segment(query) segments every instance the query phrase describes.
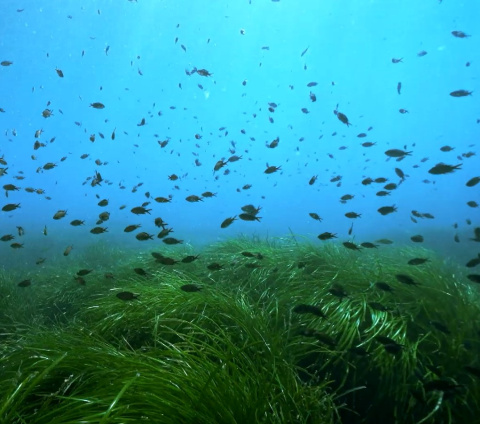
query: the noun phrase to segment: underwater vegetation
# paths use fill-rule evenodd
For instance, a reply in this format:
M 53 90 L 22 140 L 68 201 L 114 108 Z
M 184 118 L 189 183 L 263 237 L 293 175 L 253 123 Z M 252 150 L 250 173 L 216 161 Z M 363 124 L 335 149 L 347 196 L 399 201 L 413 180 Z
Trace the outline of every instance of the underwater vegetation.
M 81 271 L 81 262 L 66 269 L 44 269 L 30 276 L 30 285 L 18 280 L 18 275 L 3 273 L 0 278 L 0 372 L 0 423 L 136 423 L 145 421 L 159 423 L 433 423 L 476 422 L 480 409 L 480 321 L 480 292 L 477 284 L 464 282 L 462 271 L 423 248 L 390 248 L 359 253 L 334 243 L 317 246 L 288 237 L 268 241 L 242 237 L 214 244 L 193 256 L 187 245 L 180 248 L 187 261 L 169 265 L 157 260 L 168 256 L 153 252 L 133 256 L 111 251 L 103 246 L 92 246 L 99 268 Z M 83 273 L 83 281 L 71 279 Z M 132 269 L 143 269 L 143 276 Z

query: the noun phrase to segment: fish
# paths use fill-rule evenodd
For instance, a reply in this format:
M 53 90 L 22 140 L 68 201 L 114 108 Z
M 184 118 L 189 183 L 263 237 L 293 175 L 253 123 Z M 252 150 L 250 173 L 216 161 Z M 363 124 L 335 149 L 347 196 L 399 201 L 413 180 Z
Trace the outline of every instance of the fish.
M 248 213 L 242 213 L 237 216 L 242 220 L 247 221 L 255 221 L 260 222 L 261 219 L 262 218 L 255 215 Z
M 124 232 L 132 232 L 141 227 L 141 225 L 139 224 L 137 225 L 128 225 L 128 226 L 124 228 Z
M 373 285 L 378 289 L 387 292 L 392 292 L 394 291 L 392 287 L 386 283 L 384 282 L 377 282 Z
M 393 244 L 393 241 L 388 239 L 383 238 L 381 239 L 376 240 L 377 243 L 385 244 L 386 245 Z
M 454 37 L 461 38 L 466 38 L 471 36 L 462 31 L 454 30 L 456 31 L 452 31 L 451 33 Z
M 395 158 L 402 158 L 406 156 L 410 156 L 412 152 L 410 151 L 406 151 L 398 149 L 390 149 L 384 152 L 387 156 Z
M 2 207 L 2 211 L 7 212 L 9 212 L 21 208 L 20 203 L 16 204 L 8 204 Z
M 107 232 L 108 232 L 106 227 L 102 227 L 98 226 L 90 230 L 90 233 L 97 235 L 100 234 Z
M 58 220 L 64 218 L 67 214 L 67 210 L 59 210 L 53 215 L 53 219 L 56 220 Z
M 442 163 L 439 163 L 427 171 L 431 174 L 436 175 L 446 174 L 454 172 L 456 170 L 461 169 L 462 164 L 454 165 L 450 165 Z
M 84 225 L 84 222 L 86 221 L 75 219 L 77 220 L 72 220 L 70 223 L 70 225 L 75 226 L 79 226 Z
M 480 252 L 477 257 L 472 259 L 467 262 L 465 266 L 469 268 L 471 268 L 475 267 L 480 264 Z
M 397 211 L 397 209 L 395 205 L 391 206 L 385 206 L 381 207 L 378 209 L 377 210 L 381 215 L 385 215 L 384 216 Z
M 267 163 L 267 167 L 264 172 L 265 174 L 269 174 L 274 173 L 282 169 L 281 168 L 280 166 L 269 166 Z
M 299 314 L 312 314 L 319 317 L 326 318 L 326 316 L 318 306 L 311 305 L 305 304 L 299 304 L 292 309 L 293 312 Z
M 206 266 L 210 270 L 215 271 L 222 270 L 223 268 L 223 266 L 221 264 L 217 263 L 212 263 Z
M 474 91 L 469 91 L 464 89 L 460 89 L 458 90 L 457 90 L 450 92 L 450 96 L 455 97 L 462 97 L 471 96 L 473 92 Z
M 468 187 L 473 187 L 477 185 L 480 181 L 480 176 L 477 176 L 472 178 L 466 183 L 467 188 Z
M 467 277 L 470 281 L 476 283 L 480 284 L 480 274 L 471 274 L 467 275 Z
M 187 196 L 185 200 L 192 203 L 192 202 L 196 202 L 203 201 L 202 198 L 196 195 L 189 195 L 191 196 Z
M 126 301 L 137 299 L 139 296 L 140 295 L 127 291 L 123 291 L 118 293 L 115 296 L 121 300 Z
M 415 286 L 420 285 L 416 282 L 415 282 L 413 278 L 405 274 L 396 274 L 395 276 L 398 281 L 402 283 L 407 285 L 411 285 Z
M 336 284 L 329 289 L 328 288 L 328 293 L 330 293 L 332 295 L 341 299 L 348 297 L 348 294 L 342 285 Z
M 138 207 L 135 207 L 131 209 L 131 212 L 138 215 L 143 214 L 150 214 L 151 209 L 147 209 L 142 206 Z
M 17 286 L 20 287 L 24 288 L 30 286 L 31 286 L 32 282 L 30 279 L 25 279 L 27 280 L 24 280 L 18 283 Z
M 189 292 L 197 292 L 202 290 L 202 287 L 199 286 L 195 284 L 185 284 L 180 287 L 180 288 L 182 291 Z
M 379 245 L 373 244 L 375 243 L 368 242 L 364 242 L 359 245 L 365 248 L 378 248 Z
M 97 109 L 104 109 L 105 107 L 106 106 L 102 103 L 98 102 L 95 102 L 90 104 L 90 107 Z
M 398 82 L 397 87 L 397 93 L 400 95 L 401 94 L 402 84 L 401 82 Z
M 351 124 L 349 121 L 348 117 L 344 114 L 335 110 L 334 112 L 338 119 L 343 123 L 348 126 L 351 126 Z
M 180 261 L 183 263 L 191 263 L 198 259 L 199 257 L 199 255 L 189 255 L 185 257 Z
M 349 212 L 345 213 L 345 215 L 347 218 L 354 219 L 362 217 L 360 216 L 362 215 L 355 212 Z
M 235 217 L 230 217 L 225 219 L 221 224 L 220 227 L 223 228 L 227 228 L 229 226 L 236 220 L 237 216 L 233 216 Z
M 322 220 L 322 218 L 316 213 L 312 212 L 308 214 L 310 215 L 309 216 L 315 220 L 319 221 L 320 223 Z
M 63 253 L 64 256 L 68 256 L 73 248 L 73 245 L 68 245 L 70 246 L 67 246 Z
M 408 261 L 409 266 L 410 265 L 419 265 L 424 264 L 424 263 L 429 261 L 429 259 L 427 258 L 414 258 Z
M 332 238 L 337 238 L 337 235 L 333 233 L 329 232 L 325 232 L 321 234 L 316 237 L 323 241 L 323 240 L 334 239 Z
M 154 235 L 149 234 L 145 232 L 141 232 L 135 235 L 136 239 L 140 241 L 153 240 L 154 236 Z
M 378 302 L 368 302 L 367 304 L 373 309 L 382 312 L 387 312 L 392 310 L 391 308 L 384 305 Z
M 181 240 L 171 237 L 167 237 L 167 238 L 162 239 L 163 243 L 170 245 L 181 244 L 183 243 L 183 240 Z
M 359 251 L 362 249 L 359 246 L 351 242 L 343 242 L 342 244 L 348 249 L 353 250 Z

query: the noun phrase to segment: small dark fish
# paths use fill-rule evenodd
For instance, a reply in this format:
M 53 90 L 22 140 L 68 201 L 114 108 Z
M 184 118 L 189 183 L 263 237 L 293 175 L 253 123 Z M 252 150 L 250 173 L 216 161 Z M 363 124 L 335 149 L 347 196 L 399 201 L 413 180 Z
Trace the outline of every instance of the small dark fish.
M 362 247 L 367 248 L 378 248 L 379 245 L 373 244 L 375 243 L 368 242 L 364 242 L 360 244 Z
M 179 240 L 175 238 L 171 237 L 167 237 L 162 240 L 164 243 L 169 245 L 182 244 L 183 242 L 183 240 Z
M 438 164 L 431 168 L 428 172 L 434 175 L 438 175 L 450 173 L 454 172 L 456 170 L 461 169 L 462 164 L 454 165 L 450 165 L 442 163 L 438 163 Z
M 387 245 L 389 244 L 393 244 L 393 241 L 388 239 L 382 238 L 384 239 L 379 239 L 375 241 L 378 243 L 379 243 Z
M 411 236 L 410 238 L 413 242 L 420 243 L 424 241 L 424 237 L 421 235 L 413 235 L 415 236 Z
M 134 268 L 134 272 L 139 275 L 144 277 L 148 276 L 148 273 L 142 268 Z
M 236 216 L 228 218 L 227 218 L 222 222 L 220 227 L 222 228 L 226 228 L 232 224 L 236 219 Z
M 328 291 L 332 295 L 341 299 L 348 297 L 348 293 L 346 291 L 341 285 L 337 284 L 333 285 Z
M 396 64 L 399 63 L 403 63 L 403 58 L 397 59 L 398 58 L 393 58 L 391 59 L 392 63 Z
M 477 255 L 479 256 L 473 259 L 469 260 L 465 266 L 471 268 L 475 267 L 480 264 L 480 254 Z
M 281 170 L 281 166 L 267 166 L 266 170 L 263 172 L 266 174 L 271 174 L 276 172 L 280 170 Z
M 322 218 L 316 213 L 309 213 L 309 216 L 315 220 L 319 221 L 320 223 L 322 220 Z
M 324 318 L 326 318 L 325 314 L 322 311 L 319 307 L 311 305 L 303 304 L 299 304 L 301 305 L 298 305 L 293 308 L 293 312 L 294 312 L 298 314 L 311 314 Z
M 344 114 L 340 112 L 336 111 L 335 110 L 335 115 L 336 113 L 338 119 L 343 123 L 348 126 L 351 126 L 351 122 L 350 124 L 348 117 Z
M 454 37 L 461 38 L 466 38 L 471 36 L 467 34 L 462 31 L 460 31 L 456 30 L 451 32 Z
M 260 222 L 261 219 L 262 218 L 255 215 L 253 215 L 249 213 L 243 213 L 238 215 L 241 220 L 248 221 L 256 221 Z
M 407 275 L 403 274 L 397 274 L 395 276 L 398 281 L 404 284 L 409 285 L 417 286 L 419 284 L 413 280 L 413 278 Z
M 378 302 L 368 302 L 368 305 L 373 309 L 382 312 L 387 312 L 391 310 L 391 308 L 387 307 L 382 304 Z
M 319 83 L 315 82 L 309 82 L 307 85 L 307 87 L 312 87 L 317 85 Z
M 414 258 L 408 261 L 409 266 L 410 265 L 414 265 L 414 266 L 423 264 L 429 261 L 429 259 L 427 258 Z
M 326 240 L 334 238 L 337 238 L 336 234 L 334 234 L 329 232 L 325 232 L 317 236 L 320 240 Z
M 401 94 L 402 84 L 401 82 L 398 82 L 397 87 L 397 93 L 400 95 Z
M 417 53 L 418 58 L 419 57 L 422 57 L 428 54 L 427 53 L 427 52 L 423 50 Z
M 223 266 L 221 264 L 217 263 L 212 263 L 206 266 L 210 270 L 215 271 L 222 270 L 223 268 Z
M 380 214 L 384 215 L 384 216 L 397 211 L 397 209 L 394 204 L 393 206 L 387 206 L 381 207 L 378 209 L 377 210 Z
M 191 263 L 199 258 L 199 255 L 190 255 L 185 257 L 180 261 L 183 263 Z
M 98 235 L 103 233 L 108 232 L 106 227 L 101 227 L 97 226 L 90 230 L 90 233 Z
M 94 270 L 83 269 L 79 270 L 76 274 L 79 276 L 85 276 L 92 272 Z
M 459 89 L 461 90 L 457 90 L 450 92 L 450 96 L 455 97 L 464 97 L 472 95 L 473 91 L 463 90 L 465 89 Z
M 90 106 L 96 109 L 101 109 L 105 108 L 105 105 L 103 103 L 97 102 L 93 102 L 95 103 L 91 103 Z
M 376 288 L 383 291 L 392 293 L 393 291 L 392 287 L 386 283 L 384 282 L 377 282 L 374 284 Z
M 345 215 L 347 218 L 354 219 L 362 217 L 360 216 L 362 215 L 355 212 L 349 212 L 345 213 Z
M 195 284 L 185 284 L 180 287 L 180 289 L 186 292 L 197 292 L 202 290 L 202 288 Z
M 479 283 L 480 285 L 480 274 L 470 274 L 466 277 L 471 281 L 475 283 Z
M 116 294 L 116 297 L 124 301 L 127 301 L 136 299 L 140 296 L 128 291 L 124 291 Z
M 16 285 L 19 287 L 27 287 L 31 285 L 31 280 L 29 279 L 21 281 Z
M 384 345 L 391 344 L 398 344 L 394 340 L 389 337 L 380 335 L 378 335 L 374 337 L 375 340 Z
M 410 151 L 406 151 L 398 149 L 392 149 L 385 151 L 385 155 L 396 158 L 404 158 L 402 157 L 407 156 L 411 155 L 412 152 Z
M 479 183 L 480 181 L 480 176 L 477 176 L 472 178 L 466 183 L 467 188 L 468 187 L 473 187 Z
M 452 392 L 461 387 L 463 386 L 454 383 L 448 380 L 440 379 L 438 380 L 432 380 L 425 383 L 424 384 L 424 388 L 426 392 L 435 391 L 448 392 Z
M 351 242 L 345 242 L 343 243 L 342 243 L 347 249 L 359 251 L 362 249 L 357 245 Z

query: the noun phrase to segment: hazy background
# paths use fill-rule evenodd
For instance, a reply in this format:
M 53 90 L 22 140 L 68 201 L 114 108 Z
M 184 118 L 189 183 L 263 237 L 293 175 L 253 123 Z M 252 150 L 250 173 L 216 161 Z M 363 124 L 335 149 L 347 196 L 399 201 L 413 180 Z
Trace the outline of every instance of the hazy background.
M 100 240 L 114 248 L 144 250 L 164 248 L 162 240 L 139 242 L 134 235 L 141 230 L 156 235 L 153 219 L 161 216 L 175 231 L 170 235 L 198 247 L 242 234 L 273 237 L 294 234 L 321 244 L 316 235 L 327 231 L 338 234 L 338 241 L 365 242 L 387 237 L 397 244 L 412 244 L 410 237 L 419 233 L 425 237 L 424 245 L 460 262 L 479 253 L 479 245 L 469 240 L 480 221 L 479 209 L 468 206 L 466 201 L 480 202 L 480 184 L 469 189 L 464 183 L 480 173 L 479 156 L 463 157 L 466 152 L 477 153 L 480 127 L 479 82 L 480 47 L 478 29 L 480 6 L 478 1 L 435 0 L 343 1 L 246 0 L 136 1 L 5 1 L 1 1 L 0 60 L 14 63 L 0 68 L 0 155 L 7 163 L 7 174 L 0 177 L 0 185 L 14 184 L 22 189 L 2 198 L 1 206 L 20 202 L 21 209 L 0 213 L 0 235 L 15 234 L 15 240 L 0 243 L 0 265 L 34 267 L 38 257 L 71 261 L 82 248 Z M 394 168 L 400 168 L 408 178 L 387 197 L 375 196 L 385 184 L 362 185 L 363 178 L 385 178 L 399 184 Z M 238 216 L 246 203 L 261 207 L 261 222 L 235 221 L 228 229 L 219 228 L 224 218 Z M 103 211 L 111 212 L 107 233 L 95 236 L 89 232 Z M 462 168 L 449 175 L 431 175 L 427 171 L 441 161 Z M 241 159 L 213 173 L 216 161 L 231 157 L 232 141 Z M 411 150 L 412 154 L 398 162 L 383 153 L 390 148 Z M 129 210 L 150 200 L 151 215 L 135 216 Z M 211 191 L 217 196 L 189 204 L 184 197 Z M 411 210 L 432 214 L 436 218 L 411 221 Z M 376 211 L 380 206 L 396 206 L 399 211 L 383 217 Z M 350 220 L 343 215 L 351 210 L 360 214 L 349 237 Z M 93 188 L 88 180 L 97 170 L 106 181 Z M 336 106 L 352 123 L 348 128 L 333 114 Z M 474 94 L 456 99 L 448 93 L 462 88 Z M 44 130 L 38 140 L 47 146 L 34 150 L 35 130 Z M 172 195 L 172 203 L 158 204 L 152 198 Z M 69 211 L 66 217 L 58 221 L 51 218 L 59 209 Z M 136 233 L 123 233 L 124 226 L 142 224 Z M 264 174 L 267 164 L 282 167 L 278 173 Z M 186 74 L 196 68 L 208 70 L 212 75 Z M 72 219 L 85 219 L 85 227 L 71 227 Z M 61 255 L 68 244 L 75 247 L 68 259 Z M 265 146 L 279 136 L 280 143 L 274 150 Z M 88 106 L 95 101 L 106 104 L 102 111 Z M 24 191 L 26 187 L 46 190 L 44 195 Z M 59 165 L 51 170 L 38 169 L 50 161 Z M 455 38 L 451 31 L 462 31 L 472 37 Z M 347 193 L 355 196 L 343 205 L 339 198 Z M 47 120 L 41 116 L 46 107 L 54 113 Z M 314 221 L 308 213 L 317 212 L 324 221 Z M 110 199 L 107 208 L 97 206 L 100 199 Z M 23 249 L 12 249 L 11 242 L 25 243 Z M 25 235 L 19 238 L 16 226 L 23 226 Z M 448 153 L 439 148 L 447 145 L 454 149 Z M 171 173 L 183 178 L 169 182 Z M 277 105 L 273 113 L 268 110 L 270 102 Z M 403 84 L 400 96 L 397 92 L 398 81 Z M 168 146 L 161 148 L 158 142 L 167 140 Z M 362 147 L 365 142 L 376 143 L 371 147 Z M 311 176 L 319 178 L 309 186 Z

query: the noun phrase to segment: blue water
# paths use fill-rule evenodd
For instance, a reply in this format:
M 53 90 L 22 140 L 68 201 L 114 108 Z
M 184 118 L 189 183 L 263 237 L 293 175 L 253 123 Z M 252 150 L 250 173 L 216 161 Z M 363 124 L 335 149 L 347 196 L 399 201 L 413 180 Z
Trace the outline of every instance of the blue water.
M 71 256 L 99 240 L 115 247 L 145 250 L 164 247 L 161 239 L 139 242 L 134 235 L 143 230 L 156 237 L 155 216 L 166 220 L 173 236 L 197 247 L 243 234 L 270 237 L 297 235 L 321 244 L 316 235 L 327 231 L 337 234 L 337 241 L 365 242 L 387 237 L 398 244 L 412 245 L 411 235 L 425 235 L 424 245 L 447 257 L 475 257 L 479 245 L 469 240 L 480 223 L 479 208 L 467 206 L 466 201 L 480 202 L 480 185 L 468 188 L 464 183 L 480 174 L 478 151 L 480 123 L 479 82 L 480 47 L 478 29 L 480 5 L 479 1 L 429 0 L 350 1 L 236 0 L 182 1 L 138 0 L 41 2 L 8 0 L 1 3 L 0 61 L 13 62 L 0 68 L 0 155 L 7 163 L 7 174 L 0 177 L 1 186 L 13 184 L 20 188 L 2 199 L 1 206 L 20 203 L 20 209 L 0 213 L 0 235 L 14 234 L 15 240 L 0 243 L 0 265 L 34 267 L 38 257 L 60 257 L 68 245 L 74 246 Z M 225 218 L 238 216 L 246 203 L 261 207 L 259 223 L 237 220 L 225 230 L 219 227 Z M 363 179 L 383 177 L 398 184 L 395 168 L 400 168 L 407 177 L 388 197 L 375 196 L 386 183 L 361 184 Z M 101 212 L 110 211 L 107 234 L 90 234 Z M 432 175 L 428 171 L 439 162 L 462 167 L 447 175 Z M 404 149 L 413 153 L 399 162 L 384 155 L 388 149 Z M 233 153 L 243 158 L 214 172 L 216 162 L 231 157 Z M 135 216 L 129 210 L 148 201 L 151 214 Z M 217 195 L 192 204 L 184 198 L 209 191 Z M 384 217 L 377 212 L 378 207 L 396 205 L 397 211 Z M 431 214 L 436 218 L 412 220 L 412 210 Z M 38 140 L 46 145 L 34 151 L 35 131 L 43 130 Z M 90 186 L 96 170 L 104 180 L 99 186 Z M 462 89 L 473 93 L 464 97 L 453 97 L 449 93 Z M 334 112 L 338 108 L 352 124 L 347 127 Z M 137 232 L 123 233 L 124 226 L 142 224 Z M 68 210 L 65 219 L 52 220 L 57 210 Z M 171 203 L 160 204 L 152 198 L 173 196 Z M 265 174 L 266 165 L 282 167 L 277 173 Z M 83 227 L 70 226 L 72 219 L 86 220 Z M 343 215 L 352 211 L 362 215 L 353 221 Z M 26 193 L 28 187 L 44 190 L 46 194 Z M 52 170 L 41 169 L 48 161 L 58 165 Z M 347 193 L 355 196 L 344 204 L 339 199 Z M 313 220 L 308 213 L 316 212 L 324 221 Z M 107 208 L 96 205 L 102 199 L 110 200 Z M 463 31 L 468 37 L 455 37 L 451 31 Z M 104 103 L 105 109 L 89 107 L 94 102 Z M 279 137 L 278 148 L 265 147 Z M 54 113 L 46 119 L 41 114 L 46 108 Z M 167 179 L 172 173 L 182 177 L 175 182 Z M 11 242 L 23 243 L 23 248 L 12 249 Z M 194 70 L 207 70 L 211 76 L 202 76 Z M 16 226 L 22 226 L 26 233 L 19 237 Z M 439 148 L 447 145 L 454 149 L 448 153 Z M 313 175 L 318 177 L 313 185 L 308 184 Z M 371 147 L 362 147 L 365 142 L 376 143 Z M 158 143 L 169 140 L 163 149 Z M 277 105 L 271 113 L 269 103 Z

